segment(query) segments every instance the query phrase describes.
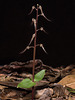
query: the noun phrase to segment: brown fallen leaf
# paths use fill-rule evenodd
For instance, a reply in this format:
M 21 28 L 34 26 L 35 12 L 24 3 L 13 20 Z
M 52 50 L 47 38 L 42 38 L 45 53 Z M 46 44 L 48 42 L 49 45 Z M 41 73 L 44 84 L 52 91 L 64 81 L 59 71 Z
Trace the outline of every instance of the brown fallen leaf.
M 14 97 L 17 95 L 15 91 L 13 91 L 9 93 L 6 95 L 7 98 Z
M 69 96 L 68 100 L 73 100 L 71 96 Z
M 43 98 L 43 94 L 50 95 L 54 94 L 53 93 L 53 89 L 51 88 L 43 88 L 45 89 L 38 90 L 36 91 L 35 98 L 37 98 L 37 99 L 41 97 L 42 96 Z M 50 100 L 50 99 L 49 98 L 49 100 Z
M 58 84 L 60 84 L 64 86 L 67 86 L 73 89 L 75 89 L 75 75 L 69 75 L 63 78 L 63 79 L 58 82 Z
M 75 82 L 68 84 L 65 85 L 70 88 L 75 89 Z

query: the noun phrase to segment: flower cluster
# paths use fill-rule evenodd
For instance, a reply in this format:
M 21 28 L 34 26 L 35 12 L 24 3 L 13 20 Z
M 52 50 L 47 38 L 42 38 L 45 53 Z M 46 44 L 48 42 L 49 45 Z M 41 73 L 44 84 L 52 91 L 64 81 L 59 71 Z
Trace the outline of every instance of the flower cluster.
M 32 10 L 37 10 L 35 11 L 40 10 L 40 14 L 37 15 L 37 17 L 43 16 L 47 21 L 52 21 L 48 19 L 43 12 L 42 6 L 38 4 L 37 3 L 37 8 L 34 6 L 32 6 L 32 8 L 29 14 L 29 15 L 34 11 Z M 27 50 L 31 48 L 34 48 L 34 46 L 31 46 L 31 44 L 35 37 L 35 32 L 32 36 L 32 37 L 27 47 L 21 52 L 19 53 L 21 54 L 25 52 Z M 36 47 L 38 46 L 42 48 L 43 49 L 45 53 L 47 53 L 43 45 L 44 44 L 37 44 Z M 36 21 L 38 21 L 34 18 L 32 18 L 32 21 L 34 25 L 34 29 L 36 29 Z M 44 33 L 48 33 L 43 29 L 45 28 L 41 27 L 35 31 L 39 32 L 37 31 L 43 31 Z

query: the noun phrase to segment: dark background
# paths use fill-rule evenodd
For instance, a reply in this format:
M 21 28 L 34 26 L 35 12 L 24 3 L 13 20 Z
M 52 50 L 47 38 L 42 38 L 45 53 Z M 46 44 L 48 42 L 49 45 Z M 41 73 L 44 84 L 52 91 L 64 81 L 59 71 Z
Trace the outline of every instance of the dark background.
M 41 26 L 45 27 L 44 28 L 48 33 L 48 35 L 44 34 L 43 32 L 39 32 L 37 39 L 37 43 L 43 43 L 43 44 L 45 48 L 48 53 L 48 55 L 47 55 L 43 52 L 41 48 L 38 47 L 36 52 L 36 58 L 42 60 L 44 64 L 50 65 L 55 67 L 63 65 L 65 66 L 71 64 L 75 64 L 75 27 L 74 23 L 75 15 L 75 1 L 73 0 L 5 0 L 7 1 L 1 0 L 0 3 L 0 64 L 7 64 L 13 61 L 26 61 L 32 59 L 33 50 L 31 49 L 25 52 L 24 54 L 20 55 L 19 52 L 21 52 L 28 44 L 34 31 L 33 24 L 32 26 L 31 21 L 32 17 L 35 17 L 35 10 L 29 17 L 28 13 L 30 12 L 32 6 L 37 4 L 38 2 L 41 6 L 42 4 L 43 10 L 44 12 L 47 17 L 52 20 L 52 22 L 48 22 L 42 17 L 39 18 L 39 25 L 38 29 Z

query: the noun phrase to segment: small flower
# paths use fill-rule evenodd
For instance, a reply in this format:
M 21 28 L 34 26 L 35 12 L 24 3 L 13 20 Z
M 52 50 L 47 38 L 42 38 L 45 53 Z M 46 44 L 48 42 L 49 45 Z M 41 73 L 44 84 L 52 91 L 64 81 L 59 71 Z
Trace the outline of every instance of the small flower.
M 39 6 L 39 8 L 41 12 L 41 14 L 37 16 L 42 16 L 48 21 L 52 21 L 48 19 L 44 14 L 41 6 Z
M 44 30 L 42 26 L 40 29 L 42 32 Z
M 47 53 L 43 45 L 44 44 L 40 44 L 40 46 L 44 51 L 46 53 L 47 55 Z
M 35 6 L 32 6 L 32 10 L 35 9 Z
M 39 7 L 39 4 L 37 4 L 37 7 Z
M 30 45 L 35 37 L 35 32 L 32 36 L 32 37 L 29 44 Z
M 21 52 L 19 53 L 21 54 L 25 52 L 25 51 L 31 48 L 35 48 L 32 46 L 28 46 Z
M 44 33 L 48 34 L 43 28 L 42 26 L 41 28 L 36 31 L 40 31 L 39 30 L 44 32 Z
M 34 28 L 36 28 L 36 19 L 32 18 L 32 22 L 34 23 Z
M 42 26 L 40 29 L 42 32 L 43 30 L 43 32 L 48 34 L 43 28 Z
M 32 8 L 29 14 L 27 15 L 30 15 L 33 11 L 35 8 L 36 10 L 35 6 L 32 6 Z

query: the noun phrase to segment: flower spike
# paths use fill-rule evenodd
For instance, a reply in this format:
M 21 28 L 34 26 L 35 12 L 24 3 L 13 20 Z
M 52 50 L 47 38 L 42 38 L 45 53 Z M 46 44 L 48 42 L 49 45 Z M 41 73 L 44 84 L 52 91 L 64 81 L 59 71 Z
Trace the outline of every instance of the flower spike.
M 40 44 L 40 46 L 44 51 L 47 55 L 48 54 L 45 49 L 43 45 L 44 44 Z
M 36 10 L 35 6 L 32 6 L 32 8 L 29 14 L 27 15 L 30 15 L 33 11 L 35 8 Z
M 37 16 L 42 16 L 48 21 L 52 21 L 48 19 L 44 14 L 41 6 L 39 6 L 39 8 L 41 12 L 41 14 Z

